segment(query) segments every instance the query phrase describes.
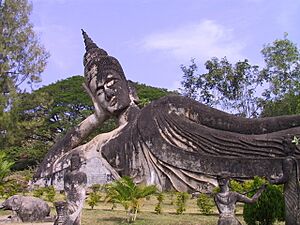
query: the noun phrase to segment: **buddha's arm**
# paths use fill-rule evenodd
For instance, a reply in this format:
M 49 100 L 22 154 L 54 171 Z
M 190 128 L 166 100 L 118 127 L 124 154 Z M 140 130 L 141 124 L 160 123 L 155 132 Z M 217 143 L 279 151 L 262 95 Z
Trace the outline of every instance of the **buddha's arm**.
M 95 107 L 95 112 L 84 120 L 78 125 L 69 130 L 64 137 L 57 141 L 48 152 L 40 166 L 34 177 L 39 178 L 42 176 L 48 175 L 49 171 L 51 173 L 51 169 L 49 170 L 49 165 L 51 165 L 59 158 L 66 153 L 80 145 L 95 129 L 102 125 L 104 121 L 108 119 L 109 117 L 108 113 L 104 111 L 101 107 L 96 101 L 90 92 L 88 88 L 85 88 L 90 96 L 91 97 Z

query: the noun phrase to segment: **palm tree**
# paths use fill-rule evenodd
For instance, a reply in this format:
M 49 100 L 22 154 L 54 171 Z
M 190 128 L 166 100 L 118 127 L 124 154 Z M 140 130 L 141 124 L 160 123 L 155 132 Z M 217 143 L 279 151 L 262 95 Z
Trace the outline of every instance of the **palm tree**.
M 134 183 L 132 178 L 125 176 L 120 179 L 111 183 L 106 186 L 107 193 L 106 200 L 111 201 L 114 203 L 118 203 L 122 204 L 125 209 L 127 214 L 127 218 L 128 222 L 133 222 L 136 220 L 137 214 L 141 206 L 142 202 L 142 200 L 146 197 L 151 195 L 157 192 L 157 189 L 155 185 L 146 186 L 144 185 L 137 185 Z

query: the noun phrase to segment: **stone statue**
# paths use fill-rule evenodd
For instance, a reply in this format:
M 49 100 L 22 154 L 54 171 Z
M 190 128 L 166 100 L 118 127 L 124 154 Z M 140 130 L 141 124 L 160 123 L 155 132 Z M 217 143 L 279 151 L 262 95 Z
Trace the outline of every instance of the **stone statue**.
M 49 218 L 50 214 L 50 208 L 48 204 L 43 200 L 35 197 L 27 196 L 15 195 L 8 198 L 8 199 L 1 203 L 0 208 L 2 208 L 6 210 L 12 210 L 13 214 L 12 218 L 10 219 L 14 222 L 34 222 L 40 221 L 38 222 L 44 221 Z
M 70 169 L 71 171 L 66 173 L 64 179 L 64 188 L 66 195 L 67 207 L 66 211 L 67 213 L 65 221 L 61 224 L 66 225 L 80 225 L 81 223 L 81 212 L 83 208 L 85 200 L 86 192 L 85 187 L 86 189 L 87 178 L 86 174 L 83 172 L 79 171 L 81 165 L 80 158 L 79 154 L 74 154 L 71 158 L 71 164 Z
M 296 145 L 292 143 L 291 137 L 287 137 L 287 138 L 283 140 L 284 151 L 286 155 L 285 159 L 283 160 L 282 165 L 283 172 L 280 176 L 275 178 L 271 178 L 270 182 L 274 184 L 284 184 L 284 188 L 285 210 L 285 225 L 300 225 L 300 194 L 298 161 L 295 156 L 296 149 Z
M 66 220 L 68 214 L 67 213 L 67 202 L 63 201 L 57 201 L 59 202 L 55 202 L 54 204 L 57 214 L 54 224 L 55 225 L 63 225 L 65 220 Z
M 300 136 L 300 115 L 267 118 L 251 119 L 242 118 L 219 111 L 182 96 L 168 96 L 155 101 L 140 110 L 136 105 L 137 99 L 133 89 L 129 86 L 122 68 L 118 60 L 96 45 L 83 30 L 86 51 L 84 58 L 85 87 L 95 106 L 95 112 L 71 130 L 49 150 L 35 175 L 34 184 L 59 186 L 69 163 L 71 155 L 77 152 L 85 156 L 85 165 L 80 169 L 87 174 L 88 186 L 100 181 L 96 178 L 105 177 L 118 178 L 124 175 L 133 177 L 136 183 L 155 184 L 162 190 L 173 188 L 179 191 L 198 191 L 204 189 L 211 191 L 217 184 L 215 177 L 222 171 L 226 169 L 231 177 L 246 179 L 256 176 L 263 176 L 267 177 L 282 173 L 282 160 L 284 156 L 282 141 L 286 135 Z M 86 137 L 106 120 L 114 116 L 119 124 L 116 129 L 108 133 L 100 134 L 87 143 L 82 144 Z M 299 160 L 300 152 L 297 148 L 295 152 L 295 158 Z M 99 174 L 93 174 L 99 169 Z
M 227 175 L 223 174 L 217 178 L 218 184 L 220 188 L 220 192 L 216 194 L 214 199 L 217 206 L 219 212 L 219 216 L 218 225 L 242 225 L 235 216 L 235 207 L 237 202 L 241 202 L 251 204 L 256 202 L 265 188 L 264 184 L 256 193 L 252 198 L 250 198 L 246 196 L 236 192 L 231 192 L 229 189 L 229 178 Z

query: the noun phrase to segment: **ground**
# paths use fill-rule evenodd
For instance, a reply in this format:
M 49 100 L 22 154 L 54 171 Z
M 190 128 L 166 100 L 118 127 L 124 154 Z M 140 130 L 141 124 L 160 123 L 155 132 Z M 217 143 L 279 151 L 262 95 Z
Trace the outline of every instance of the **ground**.
M 171 204 L 170 198 L 165 201 L 162 207 L 163 213 L 159 215 L 154 213 L 154 209 L 157 202 L 156 197 L 151 197 L 151 199 L 145 201 L 140 213 L 138 214 L 137 221 L 133 224 L 138 225 L 216 225 L 218 220 L 218 215 L 215 207 L 213 213 L 207 216 L 200 213 L 198 208 L 196 204 L 196 200 L 192 199 L 188 201 L 187 210 L 183 215 L 176 215 L 176 206 Z M 86 205 L 83 211 L 82 218 L 82 225 L 113 225 L 128 224 L 126 221 L 126 214 L 121 205 L 117 205 L 117 209 L 111 210 L 111 204 L 102 202 L 92 210 L 86 203 Z M 53 225 L 53 222 L 46 222 L 44 223 L 8 223 L 11 225 Z M 0 211 L 0 224 L 9 224 L 3 220 L 11 213 L 9 211 Z M 238 205 L 237 210 L 237 214 L 239 219 L 243 225 L 246 225 L 242 218 L 242 205 Z M 56 214 L 54 209 L 52 209 L 51 215 L 54 216 Z M 285 223 L 276 223 L 276 225 L 282 225 Z M 50 205 L 53 203 L 49 203 Z

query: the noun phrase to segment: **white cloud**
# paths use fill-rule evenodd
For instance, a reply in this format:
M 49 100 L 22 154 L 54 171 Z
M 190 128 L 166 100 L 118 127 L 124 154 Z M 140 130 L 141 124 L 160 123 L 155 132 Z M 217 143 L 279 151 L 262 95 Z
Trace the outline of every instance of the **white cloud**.
M 199 23 L 187 25 L 187 26 L 178 28 L 174 30 L 156 34 L 145 37 L 141 44 L 144 49 L 149 50 L 159 50 L 171 55 L 181 60 L 185 60 L 194 57 L 201 60 L 206 60 L 214 56 L 219 57 L 227 56 L 228 59 L 233 60 L 237 60 L 243 58 L 241 52 L 244 47 L 243 43 L 235 38 L 233 29 L 228 28 L 216 23 L 215 21 L 209 20 L 204 20 Z

